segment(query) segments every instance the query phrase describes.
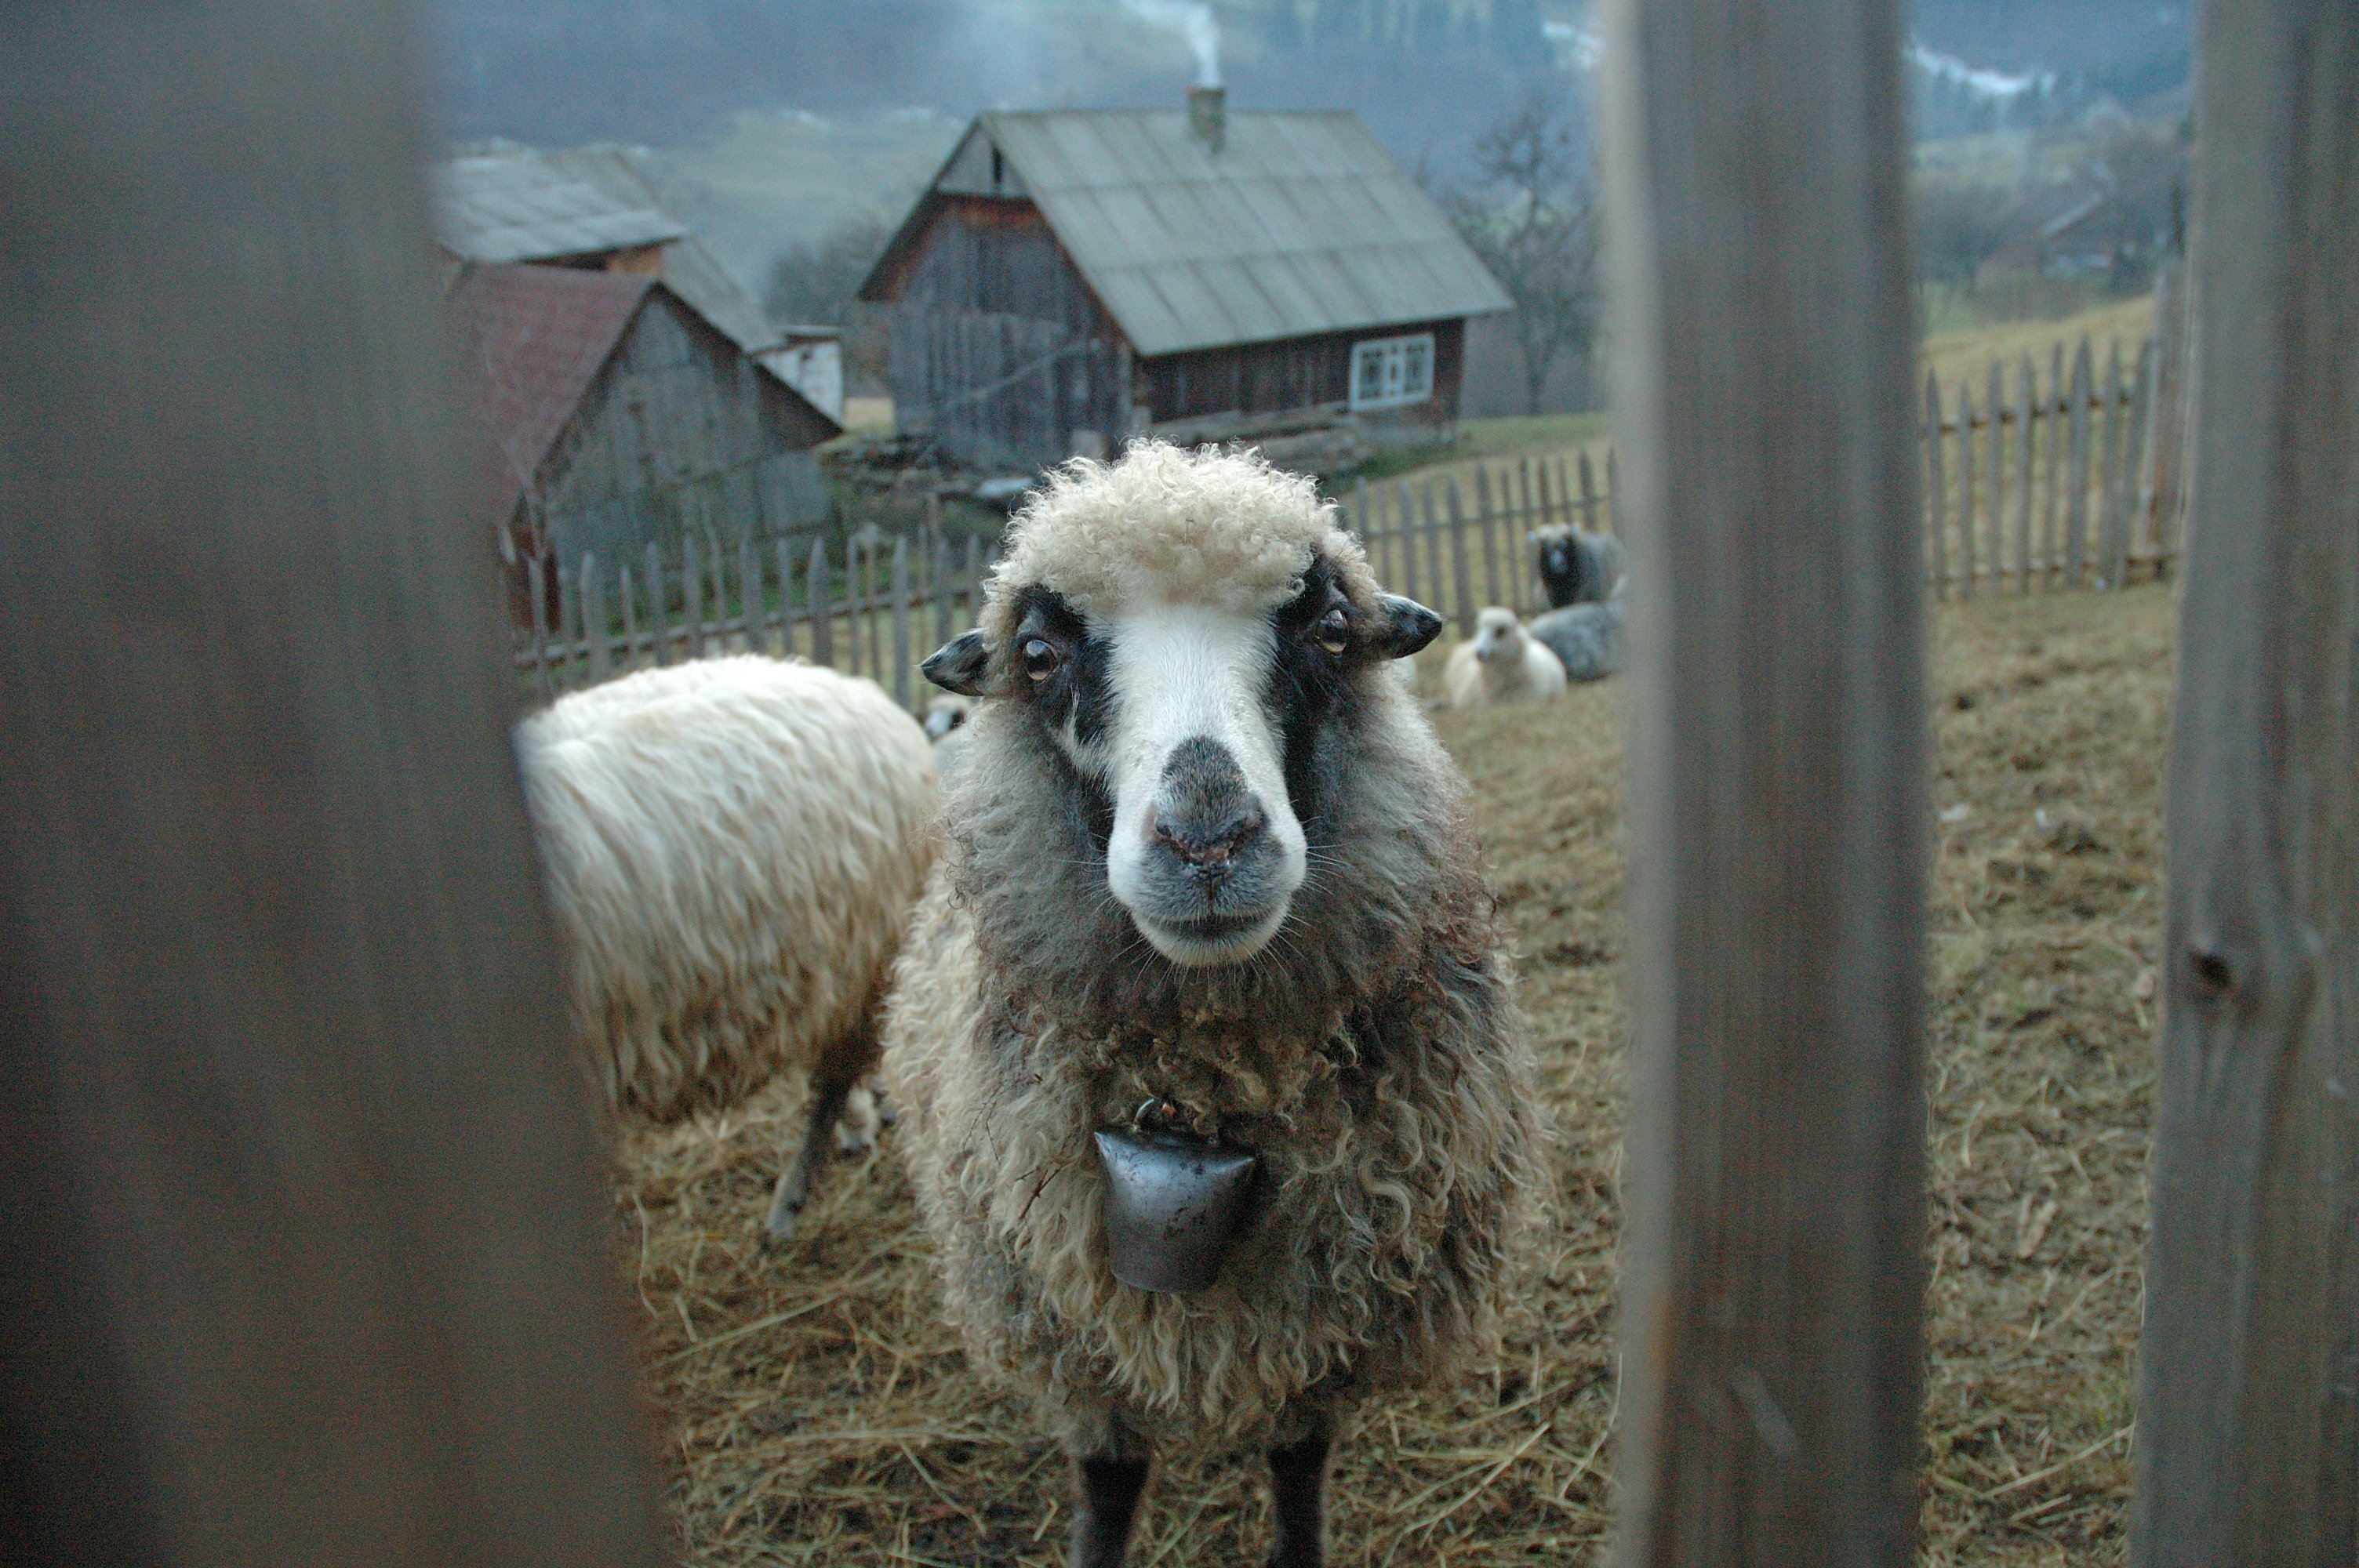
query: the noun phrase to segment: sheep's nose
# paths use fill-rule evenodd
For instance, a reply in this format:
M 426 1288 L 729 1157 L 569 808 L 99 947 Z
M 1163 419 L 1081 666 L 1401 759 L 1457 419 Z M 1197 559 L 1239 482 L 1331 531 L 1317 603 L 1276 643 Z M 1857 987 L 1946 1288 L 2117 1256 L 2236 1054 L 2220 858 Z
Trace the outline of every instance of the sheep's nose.
M 1179 860 L 1188 880 L 1209 888 L 1218 886 L 1232 875 L 1240 859 L 1266 831 L 1267 818 L 1227 748 L 1217 741 L 1200 737 L 1181 743 L 1168 759 L 1148 830 L 1151 842 Z

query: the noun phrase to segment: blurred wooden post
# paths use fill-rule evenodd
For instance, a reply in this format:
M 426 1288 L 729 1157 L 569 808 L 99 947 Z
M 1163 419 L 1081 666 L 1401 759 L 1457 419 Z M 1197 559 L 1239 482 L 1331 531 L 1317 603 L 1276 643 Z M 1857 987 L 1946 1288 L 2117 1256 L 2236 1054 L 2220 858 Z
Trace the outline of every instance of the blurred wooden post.
M 2047 420 L 2041 550 L 2043 586 L 2053 586 L 2060 566 L 2059 520 L 2060 492 L 2059 480 L 2065 440 L 2063 417 L 2066 411 L 2063 345 L 2060 342 L 2051 346 L 2049 397 L 2042 406 Z
M 645 549 L 646 585 L 651 643 L 650 665 L 662 665 L 671 662 L 669 617 L 660 548 L 651 540 Z
M 623 624 L 623 633 L 620 654 L 621 663 L 625 670 L 635 667 L 637 656 L 638 633 L 634 577 L 630 567 L 625 561 L 617 568 L 617 593 Z
M 793 656 L 796 651 L 793 626 L 792 585 L 794 579 L 793 540 L 782 535 L 776 540 L 775 546 L 777 571 L 778 602 L 773 623 L 777 632 L 768 651 L 777 657 L 786 658 Z
M 2161 1035 L 2138 1429 L 2134 1560 L 2148 1568 L 2350 1563 L 2359 1495 L 2359 154 L 2350 96 L 2359 78 L 2359 13 L 2343 0 L 2251 0 L 2204 7 L 2199 58 L 2204 140 L 2194 223 L 2200 379 L 2169 786 Z
M 483 529 L 462 522 L 473 426 L 451 416 L 419 162 L 429 142 L 410 98 L 419 20 L 404 5 L 256 0 L 173 8 L 95 1 L 0 9 L 0 194 L 9 230 L 0 283 L 0 1202 L 8 1216 L 0 1290 L 0 1560 L 17 1564 L 655 1565 L 661 1552 L 585 1076 L 562 1032 L 556 954 L 507 737 L 516 693 L 508 613 Z
M 2117 588 L 2121 584 L 2110 572 L 2123 514 L 2118 504 L 2125 429 L 2122 365 L 2118 338 L 2111 343 L 2107 373 L 2101 397 L 2104 418 L 2099 469 L 2099 503 L 2097 535 L 2091 565 L 2092 578 L 2100 588 Z
M 1623 532 L 1619 517 L 1620 491 L 1615 447 L 1609 445 L 1606 453 L 1606 498 L 1610 527 L 1617 535 Z
M 1598 532 L 1598 496 L 1596 492 L 1594 470 L 1588 452 L 1585 447 L 1579 454 L 1578 466 L 1582 527 L 1593 534 Z
M 1912 1564 L 1919 1496 L 1923 1228 L 1922 953 L 1929 831 L 1923 602 L 1897 0 L 1613 0 L 1603 81 L 1617 355 L 1632 550 L 1631 960 L 1634 1030 L 1622 1335 L 1619 1564 L 1897 1567 Z
M 2154 533 L 2159 553 L 2167 559 L 2180 547 L 2187 492 L 2186 459 L 2191 448 L 2189 420 L 2195 334 L 2190 318 L 2191 283 L 2189 268 L 2180 260 L 2166 264 L 2158 281 L 2156 308 L 2160 358 L 2157 385 L 2157 425 L 2153 439 L 2156 490 L 2153 509 Z
M 1924 419 L 1927 475 L 1927 522 L 1930 547 L 1930 570 L 1935 596 L 1946 596 L 1948 589 L 1946 524 L 1946 492 L 1942 402 L 1937 376 L 1930 370 L 1926 374 Z
M 749 527 L 740 539 L 738 552 L 739 627 L 746 653 L 756 654 L 762 651 L 760 637 L 765 590 L 759 550 Z
M 561 561 L 559 565 L 560 620 L 560 690 L 571 689 L 580 683 L 580 661 L 583 654 L 582 636 L 583 621 L 579 579 L 563 572 Z
M 605 680 L 609 672 L 609 622 L 604 601 L 603 587 L 595 555 L 586 553 L 582 558 L 580 582 L 582 624 L 587 662 L 587 680 L 592 685 Z
M 2108 557 L 2107 572 L 2114 587 L 2125 586 L 2130 566 L 2136 553 L 2137 536 L 2142 531 L 2148 487 L 2146 481 L 2147 438 L 2152 396 L 2153 342 L 2149 341 L 2138 347 L 2125 409 L 2124 455 L 2118 481 L 2117 526 L 2114 550 Z

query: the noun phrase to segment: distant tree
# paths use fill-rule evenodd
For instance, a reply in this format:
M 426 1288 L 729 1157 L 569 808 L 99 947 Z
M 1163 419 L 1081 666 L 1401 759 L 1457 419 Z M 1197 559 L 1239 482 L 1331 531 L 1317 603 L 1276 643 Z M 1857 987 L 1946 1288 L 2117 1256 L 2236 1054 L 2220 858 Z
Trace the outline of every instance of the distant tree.
M 2018 200 L 2006 189 L 1953 181 L 1918 180 L 1911 192 L 1918 271 L 1920 281 L 1972 286 L 1981 266 L 2029 222 Z
M 846 327 L 853 324 L 857 290 L 892 235 L 894 223 L 881 215 L 870 214 L 853 220 L 820 239 L 792 246 L 778 255 L 772 267 L 764 304 L 771 318 L 781 324 L 809 324 Z
M 1478 135 L 1470 160 L 1471 178 L 1435 192 L 1468 243 L 1516 305 L 1508 325 L 1521 352 L 1528 412 L 1538 413 L 1549 375 L 1560 360 L 1586 352 L 1594 341 L 1599 302 L 1597 210 L 1587 152 L 1572 103 L 1560 87 L 1535 90 Z

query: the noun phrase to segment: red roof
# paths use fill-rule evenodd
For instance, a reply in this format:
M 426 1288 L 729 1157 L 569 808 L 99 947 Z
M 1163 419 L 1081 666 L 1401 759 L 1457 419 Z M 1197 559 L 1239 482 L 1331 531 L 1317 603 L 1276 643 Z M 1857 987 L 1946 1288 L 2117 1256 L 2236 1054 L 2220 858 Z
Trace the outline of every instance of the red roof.
M 494 519 L 506 521 L 657 281 L 644 275 L 524 265 L 468 267 L 450 291 L 447 303 L 479 380 L 492 445 L 483 489 Z

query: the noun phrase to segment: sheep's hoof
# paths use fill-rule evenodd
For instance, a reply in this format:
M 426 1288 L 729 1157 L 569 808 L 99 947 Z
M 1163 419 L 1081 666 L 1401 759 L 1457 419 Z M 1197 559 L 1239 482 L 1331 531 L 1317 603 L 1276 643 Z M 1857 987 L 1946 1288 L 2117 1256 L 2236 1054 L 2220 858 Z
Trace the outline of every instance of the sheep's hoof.
M 766 1248 L 776 1249 L 790 1241 L 798 1227 L 804 1206 L 801 1201 L 774 1203 L 763 1224 L 763 1240 Z
M 875 1137 L 871 1131 L 841 1122 L 836 1130 L 839 1151 L 847 1155 L 864 1156 L 872 1152 L 875 1147 Z

